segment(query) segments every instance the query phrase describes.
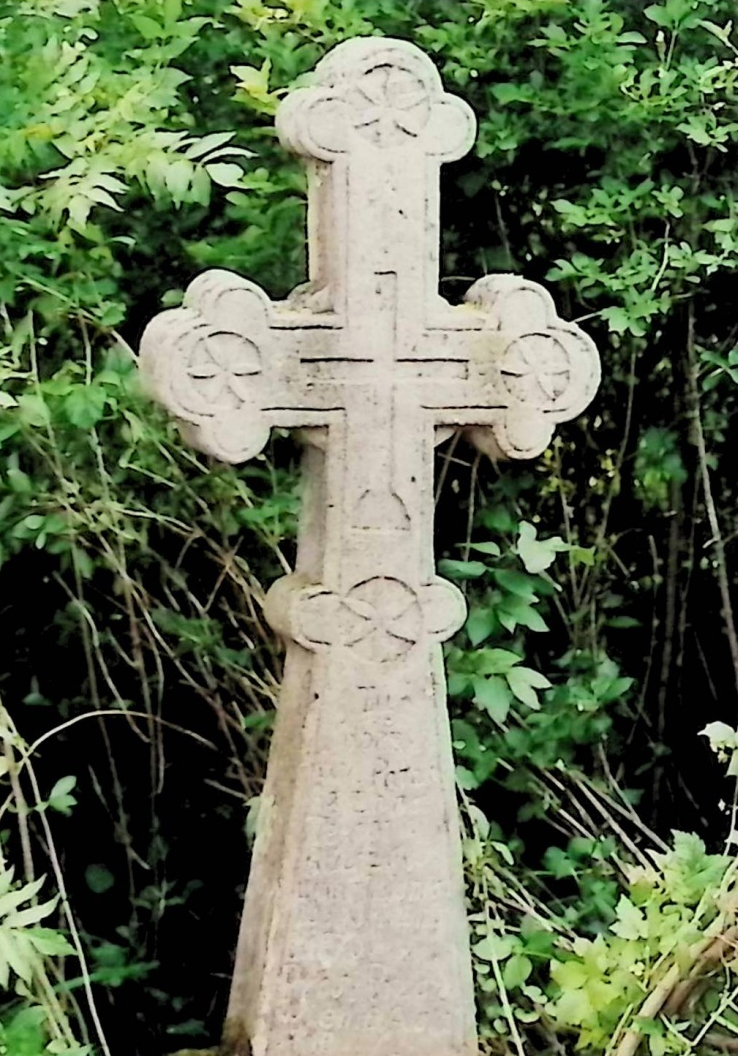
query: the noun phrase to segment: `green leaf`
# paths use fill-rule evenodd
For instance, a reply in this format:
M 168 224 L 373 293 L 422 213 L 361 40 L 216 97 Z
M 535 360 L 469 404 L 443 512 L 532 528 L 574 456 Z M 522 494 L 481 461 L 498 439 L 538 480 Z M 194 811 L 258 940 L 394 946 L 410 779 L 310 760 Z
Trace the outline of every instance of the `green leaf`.
M 50 423 L 51 417 L 49 408 L 42 396 L 31 393 L 19 396 L 18 403 L 20 418 L 23 424 L 33 427 L 41 427 L 46 426 Z
M 549 630 L 547 623 L 536 609 L 530 606 L 520 607 L 516 612 L 516 616 L 518 623 L 532 631 L 537 632 L 545 632 Z
M 520 96 L 520 87 L 513 83 L 499 83 L 491 86 L 491 91 L 496 100 L 503 105 L 518 101 Z
M 609 330 L 613 333 L 620 334 L 631 331 L 633 320 L 630 314 L 625 308 L 618 306 L 614 306 L 603 310 L 600 314 L 603 319 L 608 323 Z
M 7 915 L 3 921 L 3 927 L 9 928 L 24 929 L 36 924 L 51 914 L 56 907 L 59 898 L 55 897 L 47 902 L 30 906 L 23 909 L 17 909 L 13 912 Z
M 516 520 L 514 519 L 510 510 L 506 505 L 493 505 L 484 509 L 480 510 L 479 519 L 480 523 L 490 530 L 504 534 L 512 532 L 516 526 Z
M 484 840 L 488 838 L 490 830 L 490 823 L 486 816 L 481 809 L 472 803 L 468 803 L 467 808 L 475 834 L 479 839 Z
M 43 956 L 53 957 L 74 954 L 75 950 L 67 940 L 64 935 L 54 929 L 38 927 L 27 929 L 26 933 L 35 949 Z
M 662 27 L 667 28 L 671 26 L 672 22 L 664 7 L 654 4 L 644 8 L 644 15 L 656 24 Z
M 497 583 L 505 590 L 528 602 L 538 600 L 534 589 L 535 585 L 530 576 L 516 570 L 502 569 L 495 569 L 492 574 Z
M 626 896 L 622 894 L 616 908 L 617 919 L 611 926 L 612 932 L 624 939 L 638 940 L 648 938 L 649 930 L 647 921 L 642 911 L 633 904 Z
M 476 606 L 471 608 L 465 627 L 466 632 L 472 645 L 476 646 L 482 643 L 494 630 L 497 625 L 497 621 L 494 610 L 489 606 Z
M 552 978 L 562 990 L 572 992 L 580 989 L 586 986 L 589 980 L 589 969 L 580 960 L 572 958 L 566 961 L 552 961 L 550 970 Z
M 122 211 L 120 206 L 111 195 L 108 191 L 101 187 L 89 187 L 86 192 L 86 196 L 92 201 L 98 204 L 101 204 L 119 212 Z
M 469 769 L 461 765 L 455 766 L 455 777 L 458 787 L 466 791 L 472 791 L 479 787 L 479 781 Z
M 500 605 L 497 611 L 497 615 L 500 621 L 512 634 L 518 625 L 524 626 L 531 630 L 538 632 L 548 631 L 548 627 L 538 611 L 532 606 L 518 597 L 508 596 Z
M 528 978 L 532 971 L 533 966 L 531 960 L 526 956 L 522 954 L 517 954 L 509 959 L 505 965 L 503 972 L 503 983 L 508 990 L 517 988 L 523 985 Z
M 103 417 L 108 397 L 106 390 L 100 386 L 93 384 L 83 386 L 79 385 L 74 387 L 64 401 L 64 411 L 69 421 L 73 426 L 84 429 L 90 429 L 98 423 Z
M 16 416 L 4 416 L 5 420 L 0 423 L 0 444 L 20 431 L 21 425 L 20 419 Z
M 493 542 L 483 542 L 481 543 L 474 543 L 470 544 L 470 548 L 476 551 L 493 556 L 501 556 L 501 550 L 498 544 Z
M 164 184 L 175 202 L 180 202 L 184 200 L 188 192 L 195 169 L 192 163 L 184 158 L 179 158 L 167 167 L 164 176 Z
M 725 45 L 730 46 L 730 34 L 732 27 L 732 23 L 728 23 L 728 25 L 724 27 L 705 19 L 700 19 L 698 25 L 708 31 Z
M 178 21 L 182 12 L 182 0 L 163 0 L 163 12 L 165 25 L 170 27 Z
M 274 94 L 269 92 L 269 79 L 271 71 L 271 61 L 267 57 L 259 68 L 248 66 L 231 66 L 231 72 L 238 78 L 238 88 L 245 93 L 257 104 L 259 109 L 264 109 L 270 112 L 274 109 L 276 102 Z
M 112 888 L 115 882 L 115 878 L 111 871 L 104 865 L 98 864 L 90 864 L 85 871 L 85 879 L 90 890 L 97 894 L 101 894 L 106 892 Z
M 188 146 L 184 153 L 187 158 L 195 160 L 202 157 L 207 154 L 218 151 L 232 140 L 235 134 L 234 130 L 225 132 L 213 133 L 198 138 L 195 142 Z
M 505 674 L 522 661 L 522 657 L 512 651 L 501 648 L 487 648 L 479 651 L 476 655 L 476 669 L 478 673 L 486 675 L 499 674 Z
M 10 890 L 6 889 L 0 897 L 0 918 L 5 918 L 15 911 L 19 905 L 34 898 L 38 893 L 43 885 L 44 881 L 43 876 L 21 887 Z
M 205 206 L 209 204 L 211 196 L 211 178 L 203 167 L 197 167 L 194 171 L 190 185 L 189 192 L 191 200 L 196 203 Z
M 536 689 L 550 688 L 551 684 L 547 678 L 538 672 L 526 667 L 514 667 L 506 676 L 510 688 L 515 697 L 533 710 L 538 710 L 540 706 Z
M 622 616 L 614 616 L 607 619 L 606 626 L 613 628 L 625 629 L 639 627 L 641 626 L 641 622 L 633 617 L 621 615 Z
M 33 1005 L 22 1008 L 15 1014 L 7 1025 L 0 1036 L 0 1043 L 9 1056 L 40 1056 L 44 1051 L 46 1040 L 45 1027 L 46 1011 L 42 1005 Z
M 505 679 L 497 675 L 485 677 L 477 677 L 473 678 L 474 696 L 474 702 L 485 709 L 493 720 L 500 724 L 504 724 L 513 700 L 513 695 Z
M 540 573 L 549 567 L 556 558 L 557 553 L 571 549 L 558 535 L 541 541 L 537 536 L 537 530 L 533 525 L 527 522 L 520 522 L 517 544 L 517 552 L 527 571 L 532 574 Z
M 152 41 L 164 35 L 162 26 L 149 16 L 137 13 L 131 15 L 131 20 L 134 25 L 143 38 L 148 41 Z
M 726 723 L 718 720 L 708 724 L 706 727 L 699 731 L 699 735 L 708 737 L 712 751 L 734 751 L 738 746 L 738 732 Z
M 482 940 L 472 947 L 472 953 L 478 959 L 486 961 L 503 961 L 512 955 L 518 943 L 515 937 L 503 935 L 488 934 Z
M 16 467 L 11 466 L 7 472 L 8 483 L 11 491 L 18 495 L 27 496 L 31 494 L 33 490 L 33 482 L 28 474 Z
M 448 676 L 447 683 L 448 693 L 450 697 L 458 697 L 463 695 L 471 683 L 470 676 L 465 673 L 457 672 L 450 672 Z
M 590 567 L 594 566 L 595 560 L 595 551 L 594 547 L 584 548 L 576 545 L 571 547 L 571 557 L 573 562 L 579 564 Z
M 224 162 L 205 164 L 205 170 L 214 183 L 224 187 L 232 187 L 241 186 L 244 173 L 242 168 L 237 164 Z
M 79 231 L 84 231 L 87 226 L 90 213 L 94 203 L 91 197 L 85 194 L 79 194 L 71 197 L 67 205 L 67 209 L 71 226 Z
M 58 780 L 53 787 L 48 799 L 48 806 L 61 813 L 68 816 L 71 812 L 71 808 L 76 805 L 77 801 L 75 797 L 71 795 L 71 791 L 75 786 L 77 781 L 76 777 L 72 775 L 68 775 Z
M 10 970 L 26 983 L 31 983 L 36 958 L 31 944 L 24 934 L 22 930 L 0 928 L 0 956 L 9 966 Z
M 439 572 L 450 579 L 460 581 L 478 578 L 487 572 L 487 566 L 483 563 L 479 561 L 466 561 L 447 559 L 443 559 L 438 562 Z

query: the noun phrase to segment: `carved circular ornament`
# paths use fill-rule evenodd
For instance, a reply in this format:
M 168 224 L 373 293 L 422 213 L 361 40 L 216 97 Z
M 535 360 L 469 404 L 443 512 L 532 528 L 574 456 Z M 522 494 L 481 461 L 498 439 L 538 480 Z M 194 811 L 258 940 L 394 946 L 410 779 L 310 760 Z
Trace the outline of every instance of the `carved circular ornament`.
M 417 588 L 392 576 L 376 576 L 359 582 L 340 595 L 322 585 L 307 583 L 301 575 L 294 574 L 277 581 L 268 591 L 265 609 L 268 622 L 279 633 L 312 650 L 333 646 L 342 647 L 358 660 L 370 663 L 389 663 L 400 660 L 417 644 L 444 641 L 464 623 L 466 608 L 463 596 L 454 585 L 435 577 L 432 581 Z
M 250 397 L 249 378 L 260 371 L 260 357 L 258 349 L 254 342 L 238 334 L 210 332 L 199 340 L 193 349 L 186 365 L 186 374 L 197 394 L 213 407 L 237 407 Z
M 188 443 L 214 457 L 233 464 L 247 460 L 260 452 L 268 440 L 270 424 L 263 413 L 264 387 L 262 357 L 268 345 L 268 301 L 265 294 L 255 285 L 228 272 L 217 270 L 202 274 L 188 287 L 182 307 L 163 312 L 146 327 L 141 342 L 141 369 L 153 394 L 178 418 Z
M 361 76 L 351 95 L 350 104 L 353 115 L 353 125 L 357 132 L 380 148 L 393 148 L 415 140 L 427 126 L 431 113 L 431 101 L 426 85 L 417 73 L 401 66 L 385 63 L 369 69 Z
M 377 662 L 387 662 L 395 660 L 406 653 L 417 641 L 422 631 L 423 622 L 421 608 L 416 593 L 407 585 L 396 579 L 387 577 L 375 577 L 354 586 L 341 601 L 342 612 L 339 617 L 342 627 L 343 644 L 354 651 L 364 659 Z
M 510 396 L 515 400 L 538 409 L 547 409 L 554 405 L 566 392 L 570 385 L 572 366 L 570 355 L 567 349 L 554 333 L 532 333 L 518 336 L 508 344 L 503 354 L 500 366 L 502 378 Z
M 491 275 L 479 280 L 468 291 L 465 300 L 482 314 L 491 337 L 487 356 L 480 356 L 476 366 L 480 385 L 498 392 L 501 386 L 510 400 L 492 421 L 468 430 L 467 435 L 478 448 L 494 458 L 531 458 L 541 453 L 550 441 L 555 423 L 572 419 L 586 407 L 596 392 L 600 376 L 599 355 L 591 339 L 575 324 L 563 322 L 558 316 L 551 295 L 537 284 L 515 275 Z
M 352 39 L 339 44 L 316 67 L 313 85 L 291 92 L 278 108 L 276 122 L 281 141 L 289 149 L 304 156 L 333 161 L 337 155 L 362 147 L 361 140 L 380 150 L 413 149 L 440 162 L 463 156 L 473 144 L 476 124 L 472 109 L 457 97 L 445 92 L 437 68 L 420 49 L 406 41 L 373 37 Z

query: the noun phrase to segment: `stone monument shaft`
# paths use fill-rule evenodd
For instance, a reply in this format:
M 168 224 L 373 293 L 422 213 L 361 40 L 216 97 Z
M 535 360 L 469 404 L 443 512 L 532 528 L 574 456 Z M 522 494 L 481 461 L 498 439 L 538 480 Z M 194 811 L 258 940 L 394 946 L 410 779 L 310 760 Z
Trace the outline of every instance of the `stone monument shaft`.
M 303 503 L 296 572 L 275 584 L 267 596 L 266 617 L 287 642 L 284 677 L 236 960 L 225 1038 L 235 1053 L 257 1056 L 474 1056 L 476 1040 L 457 813 L 440 643 L 461 626 L 466 610 L 458 589 L 435 576 L 433 553 L 433 448 L 452 429 L 463 429 L 480 448 L 497 457 L 530 457 L 545 449 L 556 423 L 582 411 L 599 381 L 597 352 L 581 330 L 558 319 L 549 296 L 539 287 L 513 276 L 488 277 L 473 285 L 463 306 L 452 307 L 438 295 L 439 166 L 466 153 L 474 140 L 475 119 L 466 104 L 444 92 L 437 70 L 422 52 L 407 42 L 364 37 L 340 45 L 316 68 L 313 86 L 294 92 L 281 107 L 276 122 L 284 146 L 305 158 L 309 176 L 308 218 L 310 279 L 283 303 L 272 303 L 258 287 L 228 272 L 207 272 L 189 287 L 183 308 L 163 313 L 149 325 L 142 341 L 141 364 L 155 395 L 178 416 L 193 444 L 218 458 L 236 463 L 259 454 L 273 425 L 299 429 L 305 442 Z

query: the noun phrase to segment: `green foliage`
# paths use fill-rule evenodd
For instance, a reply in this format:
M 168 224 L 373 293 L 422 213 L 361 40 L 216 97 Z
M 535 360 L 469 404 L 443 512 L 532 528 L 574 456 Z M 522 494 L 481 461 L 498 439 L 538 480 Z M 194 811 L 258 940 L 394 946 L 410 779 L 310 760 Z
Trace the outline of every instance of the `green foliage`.
M 39 902 L 41 892 L 47 895 L 49 886 L 44 876 L 19 882 L 2 852 L 0 859 L 0 1053 L 17 1056 L 92 1056 L 92 1047 L 79 1042 L 66 996 L 59 996 L 57 983 L 62 978 L 61 967 L 67 956 L 77 957 L 79 950 L 68 940 L 66 932 L 54 924 L 59 901 L 66 899 L 57 864 L 55 880 L 60 892 Z M 0 704 L 0 740 L 3 749 L 0 781 L 3 797 L 2 812 L 17 811 L 22 836 L 24 865 L 27 874 L 32 871 L 27 818 L 31 808 L 40 814 L 58 799 L 66 812 L 69 808 L 67 791 L 75 778 L 60 779 L 47 801 L 40 800 L 35 774 L 31 781 L 37 801 L 29 808 L 19 791 L 18 776 L 25 766 L 30 768 L 28 748 L 21 740 L 7 712 Z M 50 835 L 49 825 L 43 825 L 46 836 Z
M 738 755 L 736 751 L 738 747 L 738 731 L 721 721 L 709 723 L 700 733 L 707 737 L 711 748 L 722 762 L 728 761 L 727 774 L 732 777 L 738 777 Z
M 559 553 L 567 553 L 573 570 L 578 566 L 591 567 L 592 551 L 556 537 L 538 539 L 536 527 L 525 520 L 516 525 L 511 515 L 502 516 L 500 507 L 492 509 L 492 522 L 515 528 L 516 543 L 503 547 L 495 542 L 472 543 L 468 546 L 483 555 L 485 560 L 439 562 L 439 570 L 456 579 L 474 579 L 475 593 L 465 628 L 466 643 L 452 644 L 447 651 L 448 685 L 450 697 L 473 706 L 454 722 L 455 749 L 466 765 L 458 767 L 457 778 L 465 790 L 475 789 L 503 763 L 515 763 L 508 781 L 521 789 L 521 767 L 528 763 L 544 767 L 574 762 L 578 746 L 597 743 L 612 727 L 612 706 L 626 699 L 633 680 L 620 675 L 615 662 L 603 656 L 566 654 L 557 665 L 561 673 L 554 684 L 546 675 L 524 663 L 530 635 L 549 630 L 551 603 L 560 589 L 547 572 Z
M 49 1041 L 45 1028 L 45 1019 L 43 1007 L 22 1007 L 10 1014 L 6 1022 L 0 1023 L 0 1052 L 5 1056 L 56 1056 L 88 1056 L 91 1052 L 89 1046 L 69 1045 L 53 1040 Z
M 734 880 L 735 864 L 728 856 L 707 854 L 703 841 L 694 835 L 675 832 L 673 850 L 653 856 L 655 865 L 630 871 L 629 894 L 620 895 L 613 924 L 594 940 L 579 938 L 572 943 L 572 952 L 552 964 L 551 973 L 556 995 L 550 1007 L 553 1018 L 578 1032 L 577 1046 L 599 1051 L 631 1029 L 648 1036 L 652 1056 L 691 1051 L 689 1022 L 671 1023 L 638 1016 L 645 996 L 666 979 L 672 986 L 705 948 L 704 935 L 718 936 L 732 919 L 733 909 L 727 909 Z
M 646 507 L 657 507 L 667 510 L 674 486 L 682 485 L 688 477 L 679 448 L 679 438 L 673 431 L 657 427 L 649 427 L 639 441 L 634 468 L 636 488 L 637 493 Z

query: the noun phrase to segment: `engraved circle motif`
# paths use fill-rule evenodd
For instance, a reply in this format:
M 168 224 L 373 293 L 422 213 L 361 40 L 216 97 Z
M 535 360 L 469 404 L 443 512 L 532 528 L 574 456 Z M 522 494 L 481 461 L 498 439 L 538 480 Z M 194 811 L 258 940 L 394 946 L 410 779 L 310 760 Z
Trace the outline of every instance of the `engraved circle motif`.
M 249 377 L 260 371 L 260 355 L 257 346 L 249 339 L 235 333 L 213 332 L 199 338 L 186 364 L 186 373 L 196 393 L 214 407 L 236 409 L 249 398 Z
M 566 392 L 570 385 L 572 369 L 570 356 L 565 346 L 553 333 L 539 333 L 522 334 L 511 341 L 505 349 L 500 368 L 503 381 L 511 397 L 517 401 L 542 410 L 555 405 Z
M 378 662 L 389 662 L 397 659 L 409 651 L 421 636 L 423 621 L 421 608 L 416 592 L 406 584 L 395 578 L 379 576 L 364 581 L 351 588 L 342 600 L 341 620 L 343 644 L 366 660 Z
M 384 63 L 367 70 L 359 79 L 351 94 L 350 104 L 354 114 L 353 125 L 357 132 L 381 149 L 401 146 L 415 139 L 423 132 L 431 117 L 431 102 L 427 86 L 417 73 L 400 65 Z
M 357 583 L 342 596 L 319 584 L 306 584 L 298 574 L 276 581 L 267 594 L 266 613 L 269 624 L 280 633 L 308 649 L 318 649 L 331 645 L 343 647 L 359 658 L 372 663 L 386 663 L 398 660 L 423 639 L 434 642 L 446 640 L 464 624 L 466 605 L 463 596 L 455 586 L 434 576 L 432 583 L 415 588 L 393 576 L 375 576 Z

